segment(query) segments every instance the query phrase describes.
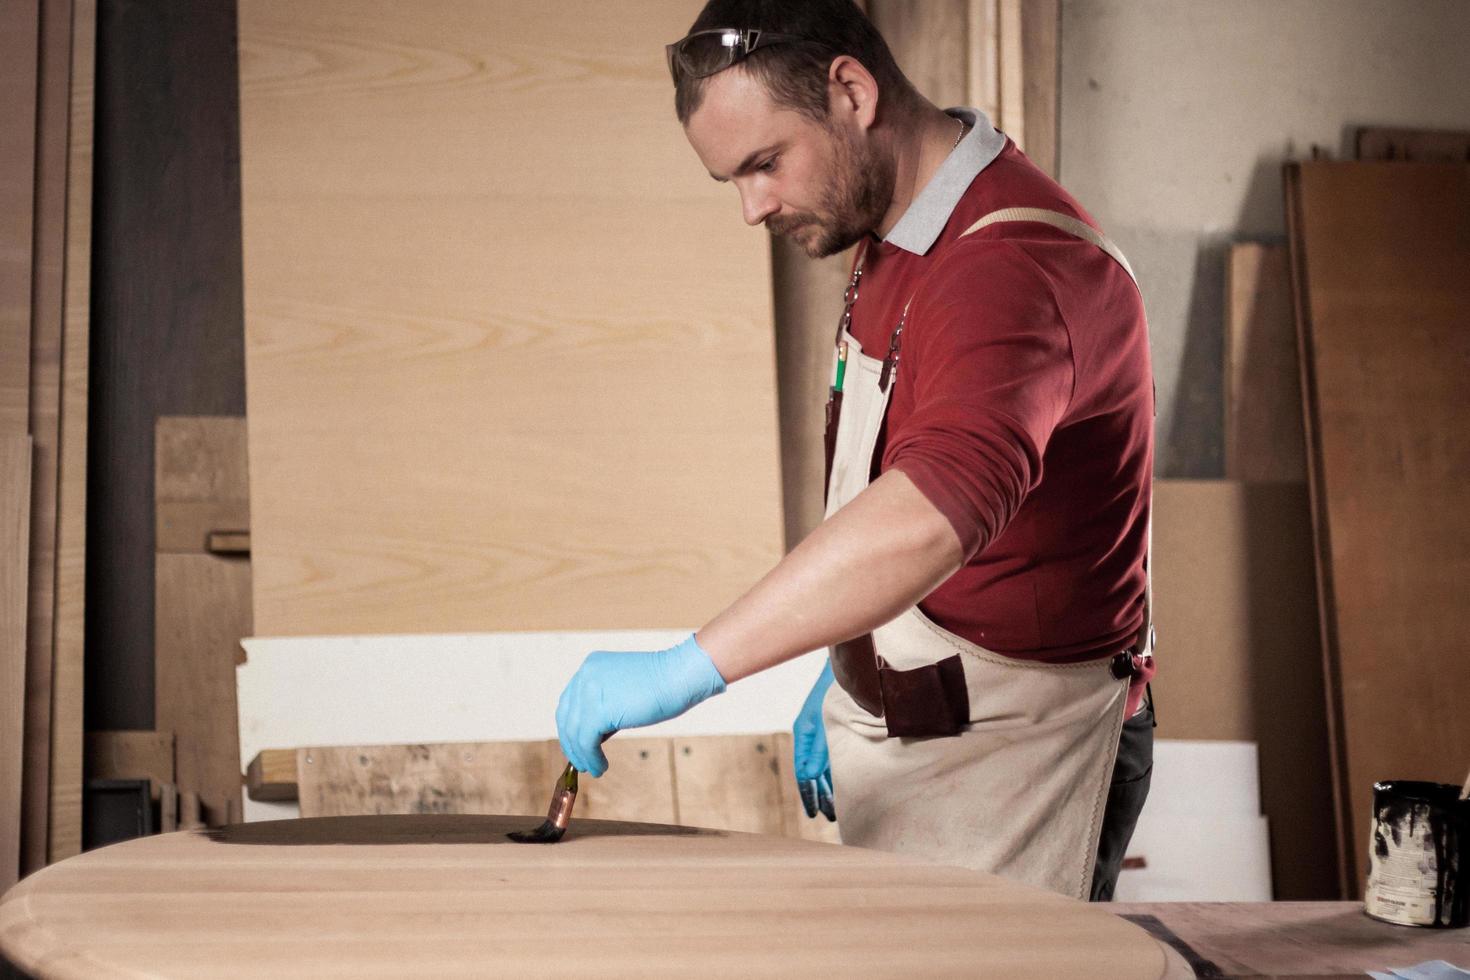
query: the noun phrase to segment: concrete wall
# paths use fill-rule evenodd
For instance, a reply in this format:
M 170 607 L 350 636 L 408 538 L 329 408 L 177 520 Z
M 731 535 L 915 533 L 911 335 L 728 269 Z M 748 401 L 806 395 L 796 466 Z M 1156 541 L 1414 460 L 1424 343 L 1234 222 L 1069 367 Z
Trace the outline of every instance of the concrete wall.
M 1207 477 L 1223 475 L 1222 400 L 1222 332 L 1225 253 L 1232 241 L 1284 239 L 1280 164 L 1308 156 L 1315 144 L 1342 159 L 1351 158 L 1353 131 L 1361 124 L 1470 129 L 1469 53 L 1470 2 L 1444 0 L 1063 0 L 1059 176 L 1131 258 L 1142 284 L 1150 316 L 1158 391 L 1158 473 L 1165 476 Z

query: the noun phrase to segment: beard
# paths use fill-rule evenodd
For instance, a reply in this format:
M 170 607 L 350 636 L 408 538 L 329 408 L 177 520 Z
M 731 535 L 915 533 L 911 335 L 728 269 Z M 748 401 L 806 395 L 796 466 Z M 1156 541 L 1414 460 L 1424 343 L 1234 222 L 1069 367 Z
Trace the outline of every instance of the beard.
M 771 232 L 791 239 L 812 258 L 824 258 L 847 249 L 878 224 L 891 203 L 895 180 L 896 165 L 893 159 L 872 146 L 855 146 L 841 134 L 833 131 L 829 144 L 832 148 L 831 166 L 821 189 L 817 209 L 766 218 L 765 224 Z

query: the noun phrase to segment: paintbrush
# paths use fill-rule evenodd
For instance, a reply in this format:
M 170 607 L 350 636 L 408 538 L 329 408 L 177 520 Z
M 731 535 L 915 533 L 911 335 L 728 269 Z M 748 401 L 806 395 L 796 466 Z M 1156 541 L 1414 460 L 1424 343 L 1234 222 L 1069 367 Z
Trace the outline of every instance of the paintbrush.
M 561 840 L 568 826 L 578 790 L 578 771 L 569 763 L 556 782 L 546 820 L 534 830 L 511 832 L 506 835 L 515 842 L 554 844 Z

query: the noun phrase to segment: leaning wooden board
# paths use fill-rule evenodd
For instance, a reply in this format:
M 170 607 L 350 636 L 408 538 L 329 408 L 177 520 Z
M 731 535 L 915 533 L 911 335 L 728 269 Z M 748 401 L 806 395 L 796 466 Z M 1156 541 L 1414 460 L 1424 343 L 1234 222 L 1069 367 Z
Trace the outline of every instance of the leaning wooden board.
M 27 647 L 24 813 L 22 824 L 23 871 L 28 873 L 45 865 L 48 858 L 56 552 L 61 356 L 63 330 L 73 9 L 71 0 L 42 0 L 37 119 L 38 124 L 33 265 L 30 422 L 33 441 L 33 468 L 30 594 Z
M 684 33 L 695 11 L 685 0 L 487 4 L 466 0 L 364 6 L 347 0 L 246 0 L 240 5 L 242 162 L 247 378 L 256 631 L 268 635 L 650 627 L 703 622 L 778 561 L 783 550 L 768 238 L 742 224 L 735 191 L 712 182 L 677 126 L 662 45 Z
M 1190 977 L 1182 960 L 1139 928 L 1097 907 L 978 872 L 932 865 L 875 851 L 766 836 L 645 824 L 574 820 L 566 838 L 555 846 L 519 846 L 504 839 L 525 817 L 433 816 L 307 818 L 141 838 L 85 854 L 31 876 L 0 901 L 0 951 L 40 977 L 344 977 L 965 976 L 1128 978 Z
M 87 416 L 89 367 L 92 147 L 96 20 L 96 0 L 74 0 L 72 28 L 72 60 L 67 171 L 66 244 L 59 431 L 50 774 L 49 859 L 55 861 L 80 852 L 83 763 L 83 694 L 86 558 Z
M 1342 865 L 1346 897 L 1361 894 L 1369 849 L 1372 783 L 1387 778 L 1461 782 L 1470 758 L 1470 672 L 1464 668 L 1470 620 L 1464 585 L 1470 578 L 1470 510 L 1465 504 L 1470 475 L 1470 312 L 1470 165 L 1312 162 L 1288 166 L 1286 186 L 1304 395 Z

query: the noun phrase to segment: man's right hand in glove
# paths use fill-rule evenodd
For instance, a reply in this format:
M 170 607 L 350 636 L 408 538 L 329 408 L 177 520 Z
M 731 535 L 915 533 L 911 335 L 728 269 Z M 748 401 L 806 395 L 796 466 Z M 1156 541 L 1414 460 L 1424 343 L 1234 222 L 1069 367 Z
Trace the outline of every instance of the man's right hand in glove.
M 832 780 L 828 747 L 822 715 L 823 700 L 834 679 L 829 659 L 805 701 L 793 726 L 794 746 L 794 769 L 803 804 L 808 816 L 814 819 L 819 809 L 831 822 L 836 820 L 833 799 Z

